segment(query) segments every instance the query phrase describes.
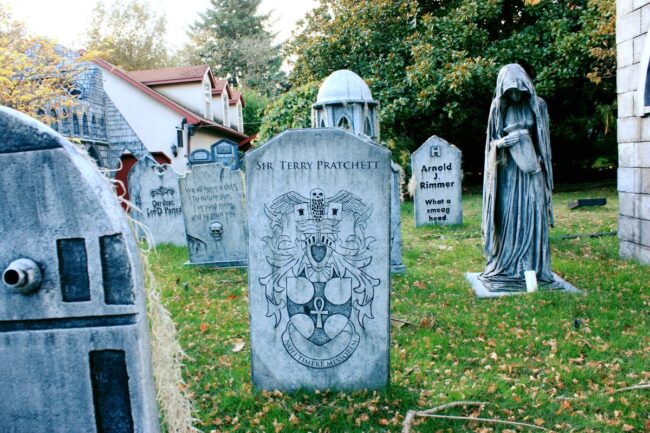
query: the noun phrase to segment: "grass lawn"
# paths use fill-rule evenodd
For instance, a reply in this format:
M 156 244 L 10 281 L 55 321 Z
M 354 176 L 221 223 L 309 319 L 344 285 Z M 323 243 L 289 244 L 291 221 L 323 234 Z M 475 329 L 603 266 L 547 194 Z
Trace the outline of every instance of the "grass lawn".
M 564 235 L 616 231 L 618 202 L 614 186 L 559 192 L 554 195 L 556 228 L 551 230 L 553 271 L 586 293 L 586 297 L 547 292 L 478 301 L 463 276 L 466 271 L 481 271 L 484 265 L 480 233 L 481 193 L 463 195 L 464 226 L 414 228 L 412 203 L 402 205 L 402 224 L 406 275 L 392 278 L 391 316 L 410 323 L 399 327 L 394 322 L 391 334 L 391 385 L 384 391 L 294 393 L 264 392 L 251 388 L 246 272 L 242 270 L 209 270 L 183 267 L 188 255 L 183 248 L 162 247 L 149 256 L 166 305 L 177 323 L 181 343 L 187 354 L 185 375 L 199 420 L 198 427 L 205 432 L 371 432 L 399 432 L 408 409 L 422 410 L 453 401 L 468 400 L 489 402 L 482 408 L 453 408 L 441 412 L 446 415 L 470 415 L 531 423 L 556 432 L 650 432 L 650 389 L 613 393 L 615 389 L 650 381 L 650 268 L 618 258 L 617 236 L 564 239 Z M 417 418 L 412 432 L 520 432 L 537 430 L 471 421 Z M 607 196 L 607 206 L 569 211 L 567 204 L 571 199 Z

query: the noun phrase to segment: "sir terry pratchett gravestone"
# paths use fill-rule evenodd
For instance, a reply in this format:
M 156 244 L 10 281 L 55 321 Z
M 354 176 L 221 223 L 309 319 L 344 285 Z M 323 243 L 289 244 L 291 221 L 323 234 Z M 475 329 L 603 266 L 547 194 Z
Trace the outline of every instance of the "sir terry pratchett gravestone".
M 247 202 L 249 229 L 249 290 L 253 384 L 264 389 L 351 389 L 378 388 L 388 385 L 389 337 L 390 154 L 388 150 L 341 129 L 288 130 L 246 155 L 248 195 Z
M 462 224 L 462 186 L 461 151 L 455 146 L 436 136 L 432 136 L 419 148 L 411 155 L 411 166 L 415 182 L 414 206 L 415 220 L 416 227 L 427 225 L 440 225 Z
M 142 270 L 137 247 L 126 218 L 110 186 L 89 160 L 63 138 L 42 124 L 15 111 L 0 108 L 0 180 L 2 184 L 0 214 L 3 231 L 0 241 L 0 384 L 0 430 L 4 432 L 105 433 L 159 432 L 158 419 L 151 367 Z
M 129 196 L 136 208 L 132 208 L 130 213 L 133 218 L 144 225 L 153 239 L 152 243 L 156 245 L 164 243 L 170 243 L 177 246 L 186 246 L 185 226 L 183 219 L 179 187 L 178 182 L 180 176 L 168 165 L 161 165 L 148 156 L 137 162 L 130 171 L 128 177 Z M 144 230 L 138 229 L 138 237 L 144 237 Z
M 187 237 L 190 264 L 220 267 L 239 267 L 247 265 L 247 225 L 245 213 L 243 176 L 241 170 L 234 170 L 221 164 L 193 164 L 192 170 L 180 179 L 180 192 Z

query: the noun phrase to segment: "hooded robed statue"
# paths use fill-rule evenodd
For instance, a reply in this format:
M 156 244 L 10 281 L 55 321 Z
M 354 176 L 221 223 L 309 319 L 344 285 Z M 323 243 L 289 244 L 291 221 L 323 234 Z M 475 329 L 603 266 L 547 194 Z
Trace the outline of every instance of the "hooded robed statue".
M 482 222 L 482 231 L 487 259 L 486 269 L 477 277 L 489 291 L 526 291 L 525 271 L 535 270 L 540 286 L 554 285 L 554 276 L 551 270 L 549 242 L 549 226 L 553 225 L 552 200 L 553 180 L 547 104 L 537 96 L 533 83 L 523 68 L 516 63 L 503 66 L 498 75 L 495 95 L 491 105 L 487 130 L 484 178 Z

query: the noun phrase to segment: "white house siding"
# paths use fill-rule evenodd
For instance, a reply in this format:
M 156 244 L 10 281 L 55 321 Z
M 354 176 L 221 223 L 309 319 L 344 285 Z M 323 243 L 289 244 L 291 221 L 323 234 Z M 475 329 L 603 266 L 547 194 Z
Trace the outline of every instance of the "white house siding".
M 619 254 L 625 258 L 635 258 L 646 264 L 650 264 L 650 106 L 645 106 L 644 96 L 646 89 L 648 65 L 650 61 L 650 45 L 646 40 L 646 34 L 650 26 L 650 0 L 617 0 L 617 21 L 616 28 L 617 62 L 618 126 L 619 167 L 618 172 L 618 188 L 620 205 L 619 214 Z
M 198 129 L 195 134 L 191 138 L 191 144 L 190 149 L 192 152 L 196 150 L 203 149 L 211 152 L 211 146 L 217 142 L 222 139 L 226 139 L 233 140 L 233 138 L 219 133 L 215 131 L 209 131 L 205 129 Z
M 240 112 L 241 102 L 238 101 L 236 104 L 229 105 L 229 124 L 228 126 L 238 131 L 243 132 L 243 122 L 240 116 Z
M 173 84 L 153 86 L 152 87 L 155 91 L 174 101 L 193 112 L 205 117 L 204 114 L 205 111 L 203 85 L 199 82 L 193 82 L 189 83 Z
M 178 154 L 175 158 L 171 151 L 171 146 L 176 144 L 176 126 L 181 124 L 183 116 L 120 78 L 107 71 L 103 71 L 103 85 L 106 93 L 128 123 L 130 127 L 149 152 L 161 152 L 168 156 L 172 162 L 173 168 L 182 173 L 187 170 L 187 147 L 178 148 Z
M 227 106 L 227 102 L 226 98 L 222 95 L 212 95 L 212 111 L 214 120 L 219 123 L 227 126 L 225 122 L 227 118 L 225 110 Z M 224 93 L 226 92 L 224 89 Z

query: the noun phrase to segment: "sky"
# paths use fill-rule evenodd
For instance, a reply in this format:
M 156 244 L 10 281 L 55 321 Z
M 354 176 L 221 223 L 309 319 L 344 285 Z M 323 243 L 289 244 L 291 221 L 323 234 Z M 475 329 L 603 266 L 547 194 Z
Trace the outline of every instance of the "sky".
M 82 35 L 90 18 L 90 14 L 97 0 L 0 0 L 0 2 L 10 6 L 14 18 L 25 22 L 30 33 L 48 37 L 71 48 L 82 48 Z M 162 8 L 167 15 L 167 37 L 169 46 L 174 49 L 180 49 L 187 40 L 186 29 L 197 17 L 199 13 L 207 9 L 210 5 L 210 0 L 148 0 L 153 6 Z M 271 20 L 272 27 L 270 30 L 278 34 L 275 42 L 282 42 L 289 38 L 292 30 L 300 19 L 317 4 L 317 0 L 262 0 L 259 12 L 264 13 L 272 11 Z M 103 0 L 104 4 L 109 5 L 114 0 Z

